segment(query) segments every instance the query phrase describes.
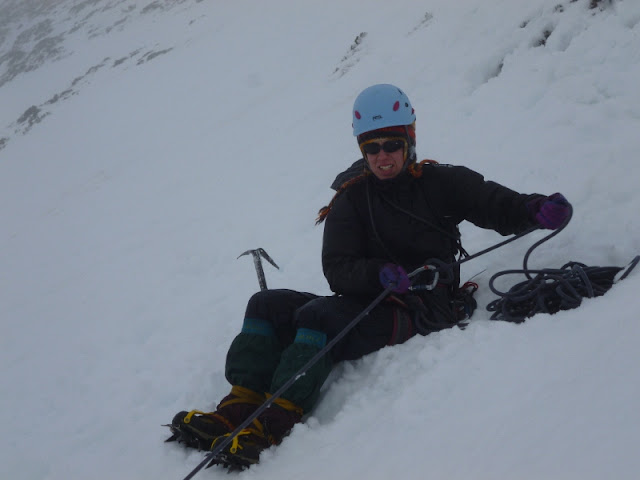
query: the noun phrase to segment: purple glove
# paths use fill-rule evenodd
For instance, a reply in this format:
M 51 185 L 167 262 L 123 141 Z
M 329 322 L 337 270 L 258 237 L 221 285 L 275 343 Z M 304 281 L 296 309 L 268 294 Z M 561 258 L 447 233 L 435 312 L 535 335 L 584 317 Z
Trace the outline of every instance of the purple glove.
M 406 293 L 410 287 L 411 283 L 407 273 L 404 268 L 398 265 L 390 263 L 386 263 L 381 269 L 379 273 L 379 278 L 381 283 L 384 288 L 393 287 L 392 291 L 396 293 Z
M 562 226 L 570 215 L 571 207 L 566 198 L 561 193 L 555 193 L 547 197 L 540 197 L 533 200 L 527 204 L 527 208 L 532 219 L 546 229 L 554 230 Z

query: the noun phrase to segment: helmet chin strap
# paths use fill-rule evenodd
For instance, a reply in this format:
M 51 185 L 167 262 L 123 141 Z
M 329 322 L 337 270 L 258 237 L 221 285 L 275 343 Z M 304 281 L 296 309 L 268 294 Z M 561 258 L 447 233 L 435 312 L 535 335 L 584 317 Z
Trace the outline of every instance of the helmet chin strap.
M 408 144 L 408 148 L 407 153 L 405 160 L 406 164 L 408 160 L 412 161 L 416 161 L 417 158 L 416 153 L 415 146 L 412 142 L 412 138 L 409 133 L 409 130 L 407 125 L 404 126 L 404 127 Z
M 409 134 L 408 126 L 404 125 L 407 141 L 407 150 L 405 156 L 404 162 L 402 167 L 401 172 L 403 172 L 407 169 L 409 164 L 416 161 L 416 154 L 415 147 L 412 142 L 412 138 Z

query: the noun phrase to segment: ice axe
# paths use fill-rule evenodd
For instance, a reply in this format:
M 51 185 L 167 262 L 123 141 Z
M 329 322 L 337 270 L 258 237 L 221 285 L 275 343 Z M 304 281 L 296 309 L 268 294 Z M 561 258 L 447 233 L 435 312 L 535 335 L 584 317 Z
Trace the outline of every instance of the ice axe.
M 278 269 L 280 268 L 276 264 L 266 252 L 262 247 L 257 249 L 247 250 L 238 257 L 238 259 L 242 256 L 250 254 L 253 256 L 254 264 L 258 278 L 259 283 L 261 290 L 266 290 L 267 288 L 264 271 L 262 265 L 262 257 L 266 260 L 271 264 Z

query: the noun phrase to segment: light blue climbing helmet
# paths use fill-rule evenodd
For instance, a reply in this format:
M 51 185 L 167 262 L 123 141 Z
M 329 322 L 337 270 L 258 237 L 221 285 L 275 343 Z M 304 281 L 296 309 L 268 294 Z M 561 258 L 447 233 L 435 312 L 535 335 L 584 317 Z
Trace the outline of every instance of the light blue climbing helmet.
M 353 108 L 353 135 L 357 137 L 363 133 L 382 128 L 393 126 L 410 125 L 416 120 L 415 112 L 407 95 L 399 88 L 390 84 L 378 84 L 369 87 L 362 91 L 355 100 Z

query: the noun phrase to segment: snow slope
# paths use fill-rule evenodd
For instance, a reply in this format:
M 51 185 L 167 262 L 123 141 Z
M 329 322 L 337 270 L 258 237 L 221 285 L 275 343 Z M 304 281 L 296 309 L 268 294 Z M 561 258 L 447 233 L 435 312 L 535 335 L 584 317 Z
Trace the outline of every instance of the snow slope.
M 633 0 L 520 0 L 272 1 L 157 0 L 144 4 L 132 0 L 38 1 L 3 0 L 0 5 L 0 422 L 6 429 L 0 445 L 0 478 L 34 480 L 93 479 L 182 479 L 204 456 L 164 442 L 166 424 L 179 409 L 211 409 L 228 390 L 223 371 L 226 349 L 241 325 L 246 301 L 258 287 L 250 257 L 236 257 L 249 248 L 264 247 L 281 268 L 265 267 L 268 285 L 330 294 L 320 266 L 321 228 L 314 226 L 316 211 L 331 199 L 330 182 L 359 155 L 350 126 L 351 104 L 363 87 L 387 81 L 405 89 L 416 108 L 419 157 L 468 166 L 520 192 L 565 193 L 576 209 L 569 228 L 533 254 L 531 267 L 558 267 L 572 259 L 591 265 L 625 265 L 640 252 L 639 191 L 640 109 L 640 2 Z M 525 249 L 543 234 L 539 233 L 464 265 L 463 278 L 478 274 L 480 307 L 467 330 L 447 330 L 336 367 L 315 412 L 276 450 L 266 452 L 260 465 L 235 477 L 267 479 L 329 478 L 566 479 L 637 479 L 640 384 L 637 352 L 640 270 L 598 299 L 588 300 L 577 310 L 535 317 L 520 325 L 492 322 L 483 307 L 494 298 L 486 283 L 497 270 L 520 267 Z M 463 224 L 464 246 L 473 253 L 502 239 L 496 233 Z M 230 478 L 222 470 L 201 471 L 196 478 Z

